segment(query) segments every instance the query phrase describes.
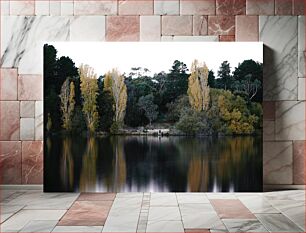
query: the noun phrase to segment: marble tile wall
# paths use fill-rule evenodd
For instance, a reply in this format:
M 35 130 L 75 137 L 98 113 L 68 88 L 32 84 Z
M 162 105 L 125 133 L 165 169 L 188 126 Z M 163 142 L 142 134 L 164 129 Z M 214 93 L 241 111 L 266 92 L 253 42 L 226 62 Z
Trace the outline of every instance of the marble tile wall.
M 0 72 L 0 169 L 5 172 L 0 182 L 13 184 L 32 183 L 42 183 L 42 151 L 43 137 L 42 46 L 45 41 L 215 41 L 264 41 L 264 183 L 269 184 L 305 184 L 304 174 L 305 130 L 305 13 L 304 0 L 134 0 L 98 0 L 94 1 L 74 0 L 0 0 L 1 15 Z

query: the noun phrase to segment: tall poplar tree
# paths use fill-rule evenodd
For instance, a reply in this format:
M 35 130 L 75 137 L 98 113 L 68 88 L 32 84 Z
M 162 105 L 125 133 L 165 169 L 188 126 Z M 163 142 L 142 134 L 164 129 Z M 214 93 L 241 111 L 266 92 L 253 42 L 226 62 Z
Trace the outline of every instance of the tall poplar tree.
M 190 105 L 197 111 L 202 111 L 207 110 L 209 106 L 210 96 L 210 89 L 208 85 L 208 77 L 209 71 L 205 63 L 199 63 L 196 59 L 192 64 L 191 71 L 191 75 L 189 76 L 188 83 L 188 93 Z
M 82 98 L 83 102 L 83 106 L 82 110 L 84 114 L 86 121 L 87 127 L 90 133 L 96 132 L 95 131 L 98 125 L 98 120 L 97 101 L 98 89 L 97 74 L 95 73 L 93 68 L 87 65 L 82 64 L 79 68 L 79 72 L 81 83 L 80 85 Z
M 60 98 L 61 100 L 61 105 L 63 128 L 67 130 L 71 130 L 72 125 L 71 125 L 73 114 L 73 113 L 75 106 L 75 87 L 73 82 L 70 82 L 69 78 L 67 78 L 63 84 L 61 88 Z
M 118 125 L 122 124 L 124 119 L 127 102 L 127 89 L 126 85 L 124 81 L 124 76 L 121 75 L 117 69 L 113 69 L 113 70 L 109 72 L 105 75 L 104 82 L 104 89 L 105 91 L 109 91 L 113 97 L 114 103 L 114 110 L 115 114 L 114 116 L 114 120 Z

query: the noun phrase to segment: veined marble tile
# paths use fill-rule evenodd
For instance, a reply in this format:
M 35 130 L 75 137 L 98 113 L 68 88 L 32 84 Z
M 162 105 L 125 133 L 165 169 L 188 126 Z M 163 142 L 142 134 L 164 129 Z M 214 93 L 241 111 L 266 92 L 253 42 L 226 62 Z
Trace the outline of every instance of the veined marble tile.
M 23 195 L 24 193 L 25 195 L 25 191 L 19 190 L 21 191 L 16 191 L 15 189 L 15 192 L 9 196 L 2 200 L 1 199 L 1 203 L 6 204 L 10 204 L 10 200 L 11 201 Z M 21 178 L 21 159 L 20 162 L 20 166 L 18 167 L 20 171 L 20 180 Z M 21 142 L 20 141 L 16 143 L 19 143 L 20 147 L 21 148 Z M 3 191 L 6 191 L 4 190 L 0 191 L 3 193 Z M 24 204 L 20 204 L 18 205 L 22 205 Z M 3 142 L 6 143 L 7 145 L 7 142 Z M 21 158 L 21 153 L 20 156 Z M 20 148 L 20 152 L 21 150 Z
M 70 207 L 80 194 L 76 193 L 44 193 L 40 191 L 31 191 L 22 194 L 6 203 L 12 205 L 25 205 L 25 209 L 60 209 L 64 210 L 70 208 Z
M 293 6 L 292 5 L 293 1 L 291 0 L 275 0 L 275 15 L 292 15 L 292 10 Z
M 293 180 L 292 169 L 293 171 L 292 141 L 287 142 L 264 142 L 263 147 L 263 175 L 265 184 L 292 184 Z
M 152 206 L 154 207 L 150 207 L 149 212 L 148 220 L 151 221 L 159 221 L 163 220 L 168 221 L 177 221 L 181 220 L 181 217 L 179 207 L 165 206 Z
M 79 195 L 78 193 L 40 193 L 40 195 L 31 201 L 27 202 L 25 208 L 26 209 L 69 209 L 71 206 L 75 201 Z M 21 202 L 21 198 L 19 198 L 18 201 Z M 17 202 L 17 201 L 18 200 L 14 201 Z
M 181 0 L 180 3 L 180 14 L 183 15 L 214 15 L 216 12 L 216 1 L 214 0 L 203 0 L 199 1 L 189 0 Z
M 275 1 L 273 0 L 247 0 L 246 3 L 246 14 L 249 15 L 274 15 Z
M 293 15 L 302 15 L 306 14 L 304 13 L 305 7 L 305 2 L 300 0 L 293 0 Z
M 249 209 L 239 200 L 235 199 L 211 199 L 210 201 L 218 214 L 219 217 L 223 219 L 256 219 L 253 213 L 251 213 Z
M 294 223 L 282 214 L 256 214 L 256 216 L 258 219 L 264 226 L 267 229 L 271 232 L 302 232 L 302 229 L 300 228 Z
M 121 15 L 152 15 L 153 13 L 153 0 L 140 1 L 138 0 L 119 0 L 118 3 L 118 14 Z
M 61 1 L 58 1 L 50 0 L 50 15 L 53 16 L 60 16 L 61 14 Z
M 258 29 L 259 29 L 258 22 L 258 16 L 248 16 L 242 15 L 244 16 L 236 16 L 236 23 L 235 27 L 236 33 L 235 31 L 236 41 L 258 41 L 258 34 L 259 36 Z
M 298 16 L 298 76 L 302 78 L 306 78 L 305 75 L 305 58 L 306 54 L 305 49 L 305 16 Z
M 257 220 L 249 220 L 231 219 L 223 219 L 223 222 L 229 231 L 230 232 L 270 232 Z
M 265 193 L 263 194 L 266 199 L 271 200 L 287 200 L 300 201 L 304 201 L 305 203 L 305 190 L 291 190 L 289 191 L 271 192 Z
M 77 200 L 80 201 L 113 201 L 115 199 L 116 195 L 115 193 L 81 193 Z
M 35 114 L 35 101 L 20 101 L 20 117 L 29 118 L 34 118 Z
M 83 226 L 87 225 L 88 226 L 95 226 L 104 225 L 105 222 L 108 215 L 109 210 L 112 204 L 112 201 L 77 201 L 73 203 L 73 204 L 65 214 L 63 218 L 59 221 L 58 225 L 67 226 L 77 226 L 75 225 Z
M 171 232 L 180 233 L 180 232 L 184 233 L 184 230 L 183 225 L 181 221 L 148 221 L 146 232 Z
M 301 184 L 301 185 L 305 184 L 305 143 L 306 141 L 304 140 L 300 141 L 294 141 L 293 144 L 293 180 L 294 184 Z
M 35 220 L 31 221 L 26 225 L 22 228 L 20 232 L 51 232 L 52 230 L 56 225 L 58 221 L 56 220 Z
M 235 42 L 235 35 L 219 35 L 219 41 L 222 42 Z
M 116 194 L 116 198 L 138 198 L 142 199 L 144 194 L 142 193 L 132 192 L 128 192 L 126 193 L 118 193 Z
M 42 100 L 43 98 L 43 76 L 41 75 L 19 75 L 18 78 L 18 100 Z
M 103 226 L 56 226 L 53 230 L 52 232 L 56 233 L 61 232 L 70 232 L 74 233 L 78 232 L 82 232 L 86 233 L 91 232 L 98 233 L 96 232 L 101 232 L 103 228 Z
M 161 20 L 160 16 L 140 16 L 140 41 L 160 41 L 161 37 Z
M 282 214 L 283 214 L 300 227 L 304 230 L 305 230 L 305 202 L 303 201 L 283 200 L 270 200 L 270 202 L 274 207 L 282 212 Z
M 61 14 L 62 16 L 73 15 L 74 13 L 74 2 L 71 0 L 62 0 L 61 3 Z
M 262 102 L 263 112 L 263 119 L 266 120 L 273 120 L 274 122 L 275 118 L 275 103 L 277 102 L 273 101 L 264 101 Z
M 271 121 L 265 120 L 263 122 L 263 140 L 266 141 L 274 141 L 275 139 L 275 121 Z
M 202 42 L 200 41 L 207 42 L 217 42 L 219 41 L 218 36 L 162 36 L 161 39 L 161 41 L 172 41 L 187 42 L 192 41 L 197 42 L 195 41 Z
M 302 78 L 298 78 L 298 100 L 306 100 L 305 95 L 305 87 L 306 89 L 305 83 L 305 79 L 304 77 Z
M 102 1 L 74 1 L 74 15 L 116 15 L 118 11 L 118 4 L 117 0 L 104 0 Z
M 179 205 L 181 213 L 186 216 L 187 215 L 193 215 L 195 212 L 200 213 L 204 213 L 215 212 L 215 210 L 211 204 L 209 203 L 205 204 L 199 203 L 180 203 Z
M 104 225 L 102 233 L 103 232 L 136 232 L 141 207 L 128 207 L 124 208 L 122 207 L 118 208 L 114 208 L 114 206 L 112 206 L 107 219 Z
M 22 141 L 22 184 L 42 184 L 43 182 L 43 142 L 41 141 Z
M 109 41 L 139 41 L 140 33 L 140 17 L 138 16 L 107 16 L 106 27 L 106 40 Z
M 3 35 L 1 39 L 1 66 L 10 68 L 13 67 L 18 67 L 19 74 L 43 74 L 43 45 L 45 41 L 65 41 L 69 40 L 69 27 L 70 19 L 69 17 L 35 16 L 30 16 L 26 17 L 22 16 L 3 16 L 1 19 L 1 34 Z
M 264 100 L 297 100 L 297 78 L 298 74 L 297 59 L 297 45 L 298 41 L 297 32 L 297 16 L 259 16 L 259 40 L 264 42 L 264 91 Z
M 1 225 L 1 230 L 4 232 L 12 232 L 19 231 L 28 224 L 29 221 L 38 220 L 58 220 L 63 216 L 66 211 L 67 210 L 21 210 Z
M 262 197 L 260 196 L 248 196 L 244 195 L 246 196 L 238 196 L 239 200 L 253 213 L 280 213 L 279 211 L 274 208 L 273 207 L 269 202 Z M 259 230 L 258 232 L 260 232 Z
M 290 211 L 294 212 L 295 208 L 298 207 L 303 207 L 305 205 L 305 201 L 301 200 L 302 201 L 294 200 L 282 200 L 272 199 L 268 201 L 277 209 L 282 212 L 286 211 Z
M 33 0 L 11 0 L 10 3 L 10 15 L 34 15 L 35 11 L 35 1 Z
M 43 140 L 43 101 L 36 101 L 35 104 L 35 140 Z
M 20 121 L 20 140 L 34 140 L 34 134 L 35 129 L 34 124 L 34 118 L 21 118 Z
M 179 0 L 155 0 L 154 3 L 154 14 L 157 15 L 179 15 Z
M 0 69 L 0 100 L 17 100 L 17 78 L 18 74 L 17 73 L 17 69 Z
M 179 204 L 210 204 L 209 200 L 208 199 L 204 193 L 177 193 L 176 196 L 177 196 L 177 200 Z
M 237 198 L 234 193 L 206 193 L 206 195 L 208 198 L 209 199 L 237 199 Z
M 0 204 L 4 203 L 4 200 L 7 199 L 15 193 L 16 193 L 16 190 L 3 190 L 2 188 L 1 193 L 0 200 Z M 3 153 L 2 151 L 1 153 Z
M 281 101 L 276 103 L 276 113 L 275 128 L 276 140 L 305 140 L 305 102 L 301 101 Z
M 113 208 L 129 208 L 131 207 L 140 208 L 142 203 L 142 197 L 141 199 L 139 198 L 116 198 L 113 203 Z
M 224 230 L 225 228 L 217 214 L 211 204 L 180 204 L 180 211 L 182 216 L 183 224 L 185 229 L 222 229 Z
M 10 1 L 8 0 L 3 0 L 5 1 L 0 1 L 1 7 L 1 14 L 2 16 L 7 15 L 9 15 L 10 11 Z
M 105 41 L 105 16 L 79 16 L 72 19 L 71 18 L 70 31 L 70 40 L 73 41 Z
M 235 16 L 227 16 L 220 15 L 216 16 L 208 16 L 208 35 L 216 36 L 221 35 L 235 35 Z
M 245 15 L 246 13 L 246 1 L 244 0 L 233 0 L 227 1 L 221 0 L 217 0 L 216 3 L 216 14 L 219 15 Z
M 25 206 L 23 205 L 15 205 L 1 204 L 0 207 L 1 208 L 0 223 L 1 223 L 5 221 L 13 215 L 19 211 Z M 2 189 L 1 192 L 2 194 Z
M 175 193 L 152 193 L 151 196 L 150 202 L 150 206 L 178 206 L 177 198 L 176 197 Z
M 35 3 L 35 15 L 39 16 L 40 15 L 46 15 L 46 16 L 50 15 L 50 2 L 47 0 L 36 0 Z
M 191 36 L 192 34 L 192 16 L 190 15 L 186 15 L 182 16 L 162 16 L 162 35 L 165 36 Z
M 20 128 L 20 117 L 19 102 L 17 101 L 1 101 L 0 106 L 0 113 L 1 111 L 0 118 L 0 129 L 1 127 L 0 134 L 0 140 L 5 141 L 15 140 L 15 141 L 19 140 Z
M 186 215 L 182 214 L 182 217 L 184 228 L 193 229 L 211 229 L 226 230 L 222 222 L 216 213 L 212 212 L 208 212 L 206 213 L 193 213 L 193 215 L 189 215 L 185 216 Z
M 208 16 L 193 15 L 193 35 L 196 36 L 200 36 L 207 35 L 208 33 Z

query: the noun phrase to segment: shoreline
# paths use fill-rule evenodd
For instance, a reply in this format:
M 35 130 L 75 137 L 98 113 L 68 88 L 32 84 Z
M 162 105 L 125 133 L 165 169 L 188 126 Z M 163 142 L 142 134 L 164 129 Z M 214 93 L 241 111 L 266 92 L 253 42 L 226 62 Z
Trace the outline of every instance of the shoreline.
M 198 134 L 194 135 L 181 133 L 169 133 L 158 135 L 160 134 L 154 133 L 145 133 L 139 132 L 131 133 L 133 132 L 127 133 L 119 133 L 113 134 L 106 132 L 98 132 L 94 134 L 90 135 L 90 134 L 86 132 L 82 132 L 78 135 L 87 137 L 90 136 L 97 137 L 102 137 L 109 136 L 107 137 L 116 136 L 140 136 L 147 137 L 145 136 L 155 137 L 189 137 L 202 138 L 206 137 L 213 138 L 234 137 L 263 137 L 263 133 L 247 134 L 242 134 L 238 135 L 230 134 L 212 134 L 208 135 L 204 134 Z M 50 133 L 44 137 L 53 136 L 73 136 L 73 133 L 67 132 L 59 132 L 55 133 Z

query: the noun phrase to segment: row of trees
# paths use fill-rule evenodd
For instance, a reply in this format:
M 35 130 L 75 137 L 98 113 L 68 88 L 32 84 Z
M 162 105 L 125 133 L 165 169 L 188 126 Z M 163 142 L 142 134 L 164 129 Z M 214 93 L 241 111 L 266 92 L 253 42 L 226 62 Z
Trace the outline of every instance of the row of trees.
M 235 134 L 251 134 L 261 127 L 261 120 L 262 112 L 260 102 L 262 98 L 262 64 L 249 60 L 243 61 L 231 74 L 229 63 L 225 61 L 221 65 L 216 79 L 213 72 L 208 70 L 206 65 L 195 60 L 191 67 L 190 74 L 185 63 L 176 60 L 168 73 L 163 71 L 151 77 L 148 69 L 139 67 L 133 68 L 129 74 L 121 74 L 115 68 L 99 78 L 92 68 L 87 65 L 82 65 L 77 69 L 72 60 L 67 57 L 56 58 L 56 48 L 46 44 L 44 48 L 45 56 L 45 89 L 46 103 L 45 107 L 46 131 L 57 132 L 63 129 L 69 131 L 87 131 L 91 132 L 104 131 L 115 133 L 123 127 L 151 126 L 152 123 L 164 123 L 176 130 L 189 134 L 212 134 L 216 133 Z

